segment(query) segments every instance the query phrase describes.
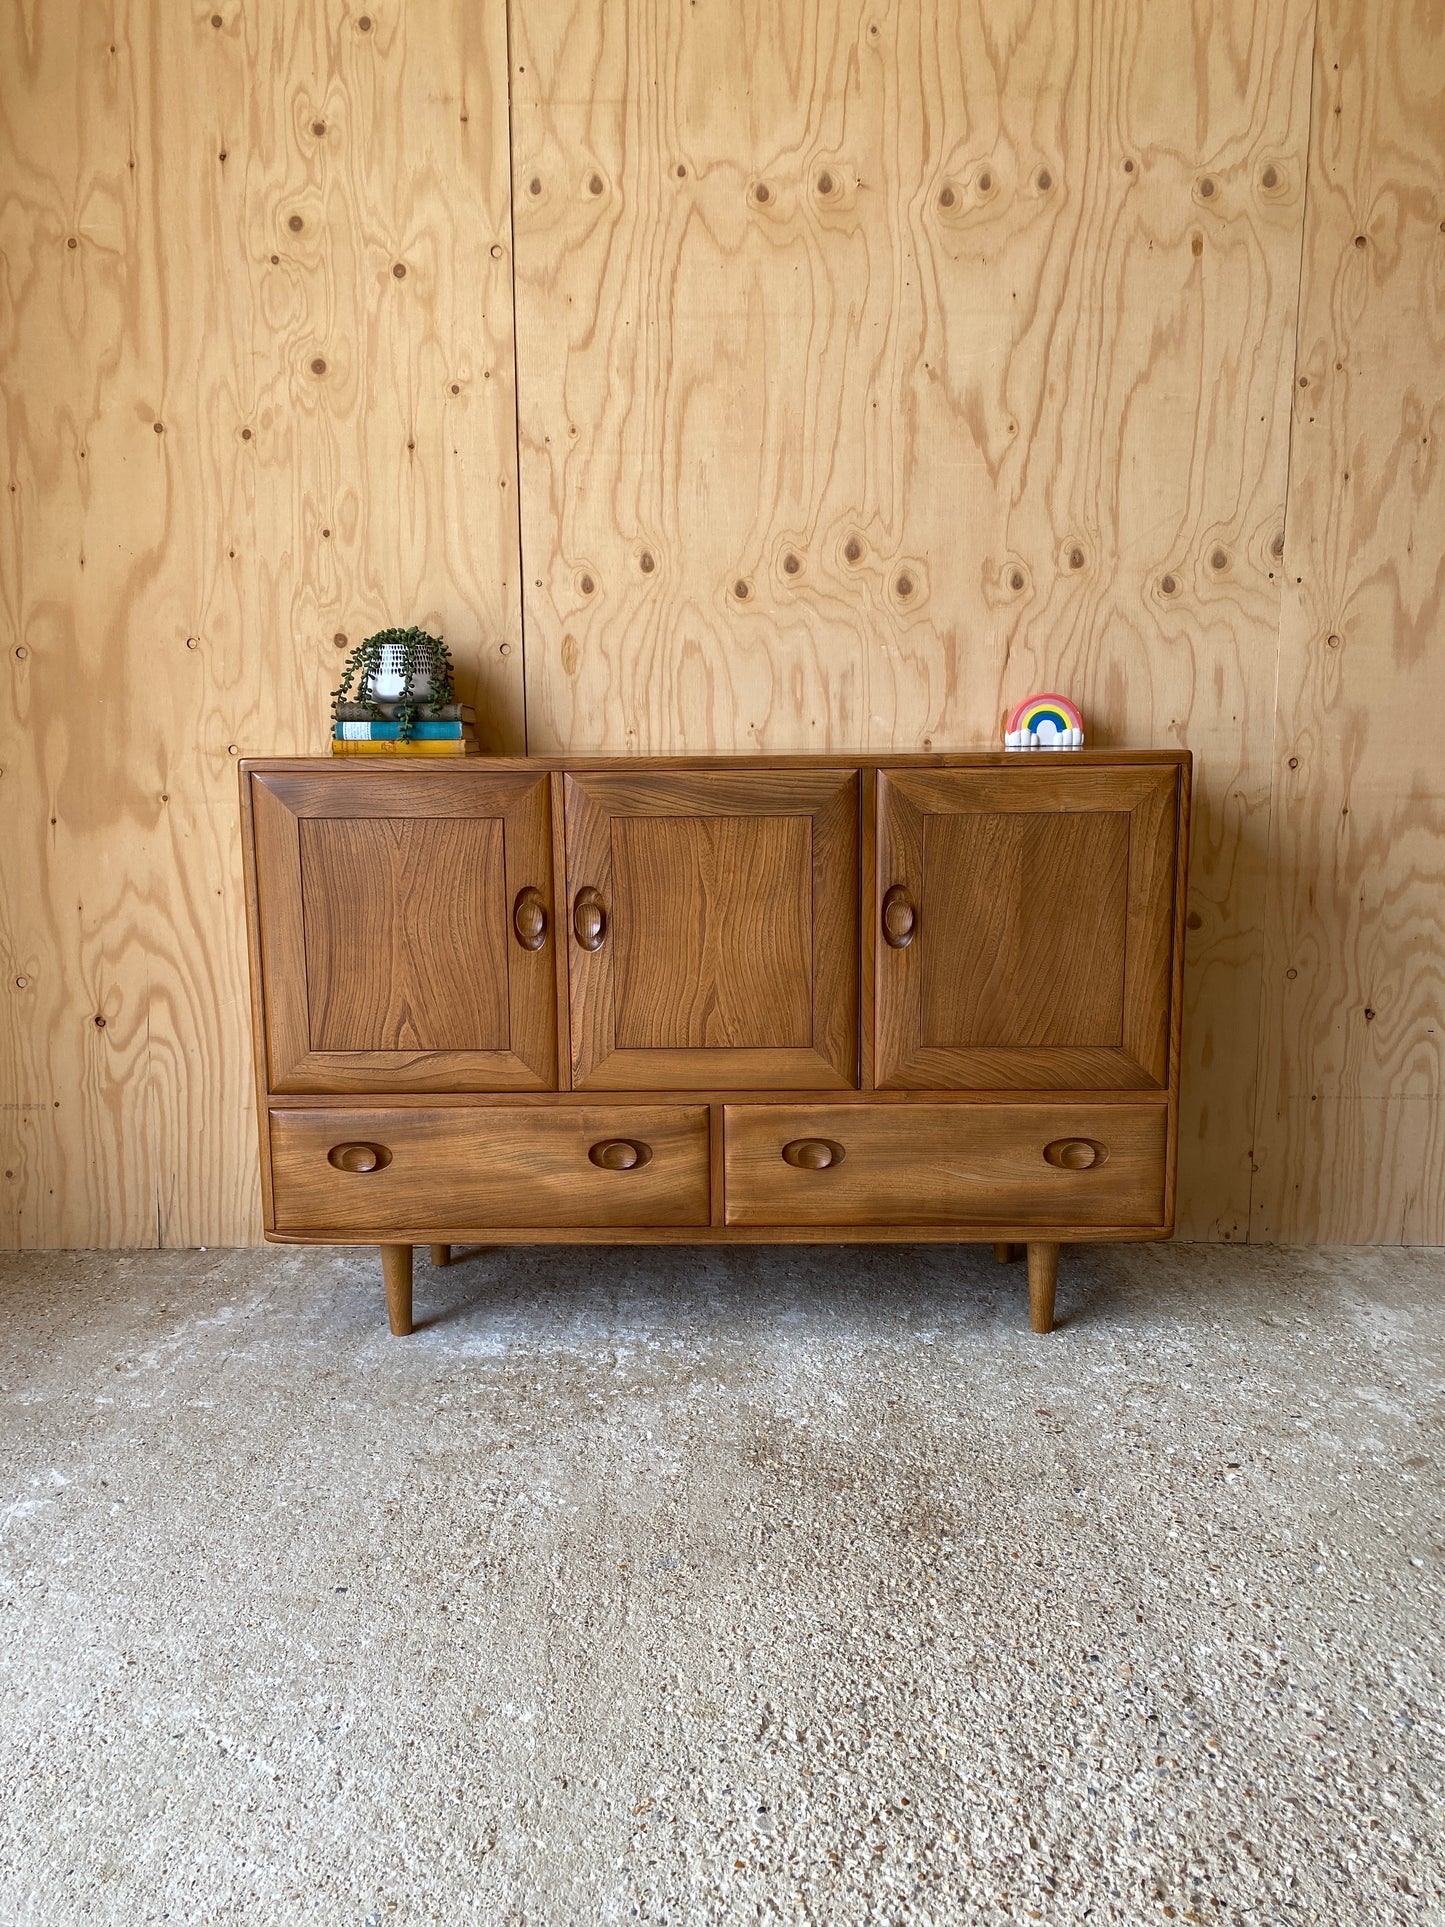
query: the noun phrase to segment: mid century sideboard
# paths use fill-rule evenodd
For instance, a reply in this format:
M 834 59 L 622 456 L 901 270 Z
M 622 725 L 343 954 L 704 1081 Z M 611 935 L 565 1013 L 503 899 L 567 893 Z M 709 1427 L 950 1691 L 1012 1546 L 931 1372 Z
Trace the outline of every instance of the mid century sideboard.
M 1006 1260 L 1026 1245 L 1032 1326 L 1050 1331 L 1060 1244 L 1167 1237 L 1173 1221 L 1190 756 L 1183 752 L 997 752 L 879 758 L 628 759 L 247 760 L 241 770 L 266 1236 L 283 1242 L 379 1244 L 392 1332 L 412 1330 L 412 1247 L 481 1242 L 981 1241 Z

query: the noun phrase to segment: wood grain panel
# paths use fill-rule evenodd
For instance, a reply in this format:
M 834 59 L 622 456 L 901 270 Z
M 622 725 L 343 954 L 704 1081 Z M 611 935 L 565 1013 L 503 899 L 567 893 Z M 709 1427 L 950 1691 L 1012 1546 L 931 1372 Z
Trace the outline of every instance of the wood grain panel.
M 620 1050 L 803 1047 L 811 1045 L 813 987 L 811 818 L 802 816 L 619 818 L 612 823 L 612 876 L 616 907 L 617 980 L 616 1041 Z
M 572 1083 L 575 1089 L 829 1088 L 856 1082 L 858 1053 L 858 771 L 803 766 L 608 770 L 568 774 L 565 789 Z M 589 894 L 604 919 L 600 939 L 588 948 L 576 929 L 577 905 Z M 739 858 L 767 860 L 755 875 L 741 872 Z M 667 956 L 653 938 L 661 927 L 677 955 Z M 645 1034 L 667 1041 L 631 1045 L 625 1038 Z M 665 864 L 666 876 L 645 870 L 649 856 Z M 782 999 L 776 1010 L 758 1007 L 775 992 Z M 756 1033 L 780 1038 L 764 1046 L 747 1039 Z M 661 903 L 664 886 L 677 894 L 670 908 Z M 736 915 L 752 927 L 746 941 Z
M 1440 7 L 1371 7 L 1358 0 L 1321 0 L 1309 168 L 1275 759 L 1275 801 L 1253 1226 L 1261 1238 L 1445 1242 L 1445 953 L 1445 794 L 1438 726 L 1445 698 L 1445 13 Z
M 910 1106 L 903 1110 L 866 1105 L 840 1109 L 820 1104 L 796 1107 L 728 1105 L 724 1113 L 727 1224 L 987 1225 L 991 1222 L 1061 1227 L 1077 1224 L 1163 1225 L 1166 1115 L 1160 1106 Z M 783 1156 L 785 1146 L 828 1142 L 835 1161 L 821 1169 L 795 1164 Z M 1090 1169 L 1052 1162 L 1047 1151 L 1068 1144 L 1096 1160 Z
M 923 867 L 929 941 L 920 945 L 922 1041 L 931 1046 L 1025 1047 L 1122 1046 L 1129 835 L 1128 811 L 1080 811 L 1061 814 L 1011 813 L 930 814 L 923 819 Z
M 452 821 L 307 818 L 299 824 L 311 1049 L 325 1051 L 492 1051 L 508 1049 L 508 909 L 502 823 L 498 818 Z
M 436 1230 L 523 1224 L 538 1227 L 707 1225 L 709 1218 L 709 1144 L 707 1107 L 630 1107 L 549 1112 L 483 1109 L 271 1112 L 270 1129 L 278 1227 L 284 1230 L 335 1230 L 353 1238 L 418 1222 Z M 378 1167 L 361 1173 L 338 1168 L 329 1159 L 337 1147 L 360 1143 L 371 1148 Z M 633 1168 L 605 1168 L 593 1160 L 592 1151 L 623 1141 L 633 1148 L 639 1160 Z
M 201 7 L 48 3 L 0 9 L 0 238 L 6 293 L 0 305 L 0 419 L 5 511 L 0 517 L 0 799 L 7 835 L 0 875 L 0 1172 L 0 1242 L 32 1246 L 246 1241 L 260 1233 L 234 759 L 246 750 L 320 750 L 342 645 L 392 620 L 426 622 L 447 634 L 490 744 L 523 747 L 512 349 L 505 11 L 417 0 L 364 13 L 307 0 L 219 0 Z
M 744 0 L 575 0 L 512 7 L 519 395 L 531 738 L 534 748 L 625 752 L 956 747 L 995 740 L 1007 704 L 1034 689 L 1060 687 L 1082 701 L 1094 742 L 1190 745 L 1199 758 L 1184 1078 L 1181 1222 L 1206 1236 L 1246 1235 L 1291 378 L 1315 0 L 1050 0 L 1001 12 L 988 0 L 930 0 L 890 9 L 841 0 L 760 9 Z
M 321 761 L 308 770 L 242 771 L 255 831 L 255 881 L 265 1052 L 261 1093 L 534 1090 L 554 1087 L 557 1064 L 555 947 L 560 941 L 553 885 L 549 779 L 523 761 L 504 769 L 483 760 L 464 770 L 423 773 L 379 763 L 364 775 Z M 543 911 L 542 942 L 535 947 L 520 940 L 515 909 L 528 893 Z
M 1102 767 L 1023 757 L 1007 768 L 940 771 L 894 767 L 879 773 L 873 910 L 875 1077 L 878 1084 L 922 1089 L 1011 1087 L 1020 1089 L 1163 1088 L 1168 1074 L 1173 961 L 1179 940 L 1175 861 L 1182 785 L 1189 772 L 1172 765 Z M 916 912 L 908 942 L 889 942 L 886 904 L 894 891 Z

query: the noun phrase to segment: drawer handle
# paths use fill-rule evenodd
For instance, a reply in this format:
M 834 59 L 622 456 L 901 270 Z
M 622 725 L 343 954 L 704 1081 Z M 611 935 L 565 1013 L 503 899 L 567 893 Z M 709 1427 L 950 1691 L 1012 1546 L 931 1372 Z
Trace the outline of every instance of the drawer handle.
M 1054 1167 L 1072 1171 L 1083 1171 L 1105 1163 L 1109 1154 L 1106 1146 L 1096 1141 L 1079 1138 L 1055 1140 L 1046 1146 L 1043 1153 L 1045 1160 Z
M 338 1170 L 354 1174 L 367 1174 L 383 1168 L 391 1162 L 391 1153 L 386 1146 L 359 1142 L 338 1144 L 331 1148 L 327 1155 L 329 1163 Z
M 578 945 L 592 953 L 600 948 L 606 936 L 607 916 L 605 905 L 600 894 L 595 888 L 589 886 L 579 890 L 574 901 L 573 926 Z
M 846 1154 L 843 1146 L 835 1141 L 817 1138 L 806 1138 L 792 1141 L 783 1146 L 781 1154 L 784 1161 L 795 1168 L 807 1170 L 821 1170 L 833 1167 L 843 1162 Z
M 591 1162 L 600 1169 L 623 1171 L 642 1167 L 651 1161 L 652 1154 L 651 1147 L 641 1141 L 618 1139 L 601 1141 L 590 1148 L 588 1155 Z
M 896 883 L 887 892 L 883 900 L 882 913 L 883 934 L 886 942 L 895 949 L 905 948 L 912 941 L 916 931 L 917 913 L 905 887 Z
M 514 929 L 519 945 L 531 952 L 539 951 L 546 943 L 548 920 L 545 902 L 540 892 L 534 886 L 527 886 L 519 892 L 514 905 Z

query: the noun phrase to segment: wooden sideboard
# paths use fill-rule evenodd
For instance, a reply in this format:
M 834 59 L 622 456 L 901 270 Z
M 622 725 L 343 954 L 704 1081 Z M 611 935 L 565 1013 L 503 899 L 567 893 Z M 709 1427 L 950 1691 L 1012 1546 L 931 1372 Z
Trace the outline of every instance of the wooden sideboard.
M 1164 1238 L 1173 1229 L 1189 754 L 1088 752 L 697 760 L 479 759 L 451 764 L 250 759 L 241 774 L 264 1206 L 268 1239 L 379 1244 L 392 1331 L 412 1330 L 412 1247 L 484 1242 L 983 1241 L 1005 1260 L 1027 1249 L 1032 1325 L 1050 1331 L 1061 1243 Z

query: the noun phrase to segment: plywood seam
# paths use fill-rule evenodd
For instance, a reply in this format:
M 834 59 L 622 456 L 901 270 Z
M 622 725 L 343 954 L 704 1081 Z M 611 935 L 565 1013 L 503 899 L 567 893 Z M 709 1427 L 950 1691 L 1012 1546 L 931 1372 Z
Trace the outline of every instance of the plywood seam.
M 524 756 L 529 752 L 529 696 L 527 666 L 527 622 L 525 608 L 525 562 L 522 521 L 520 376 L 518 360 L 516 246 L 514 214 L 515 202 L 515 157 L 513 87 L 512 0 L 506 0 L 503 10 L 506 69 L 507 167 L 506 219 L 509 255 L 509 287 L 512 323 L 513 396 L 512 414 L 515 486 L 516 552 L 518 575 L 518 646 L 520 654 L 521 710 Z

